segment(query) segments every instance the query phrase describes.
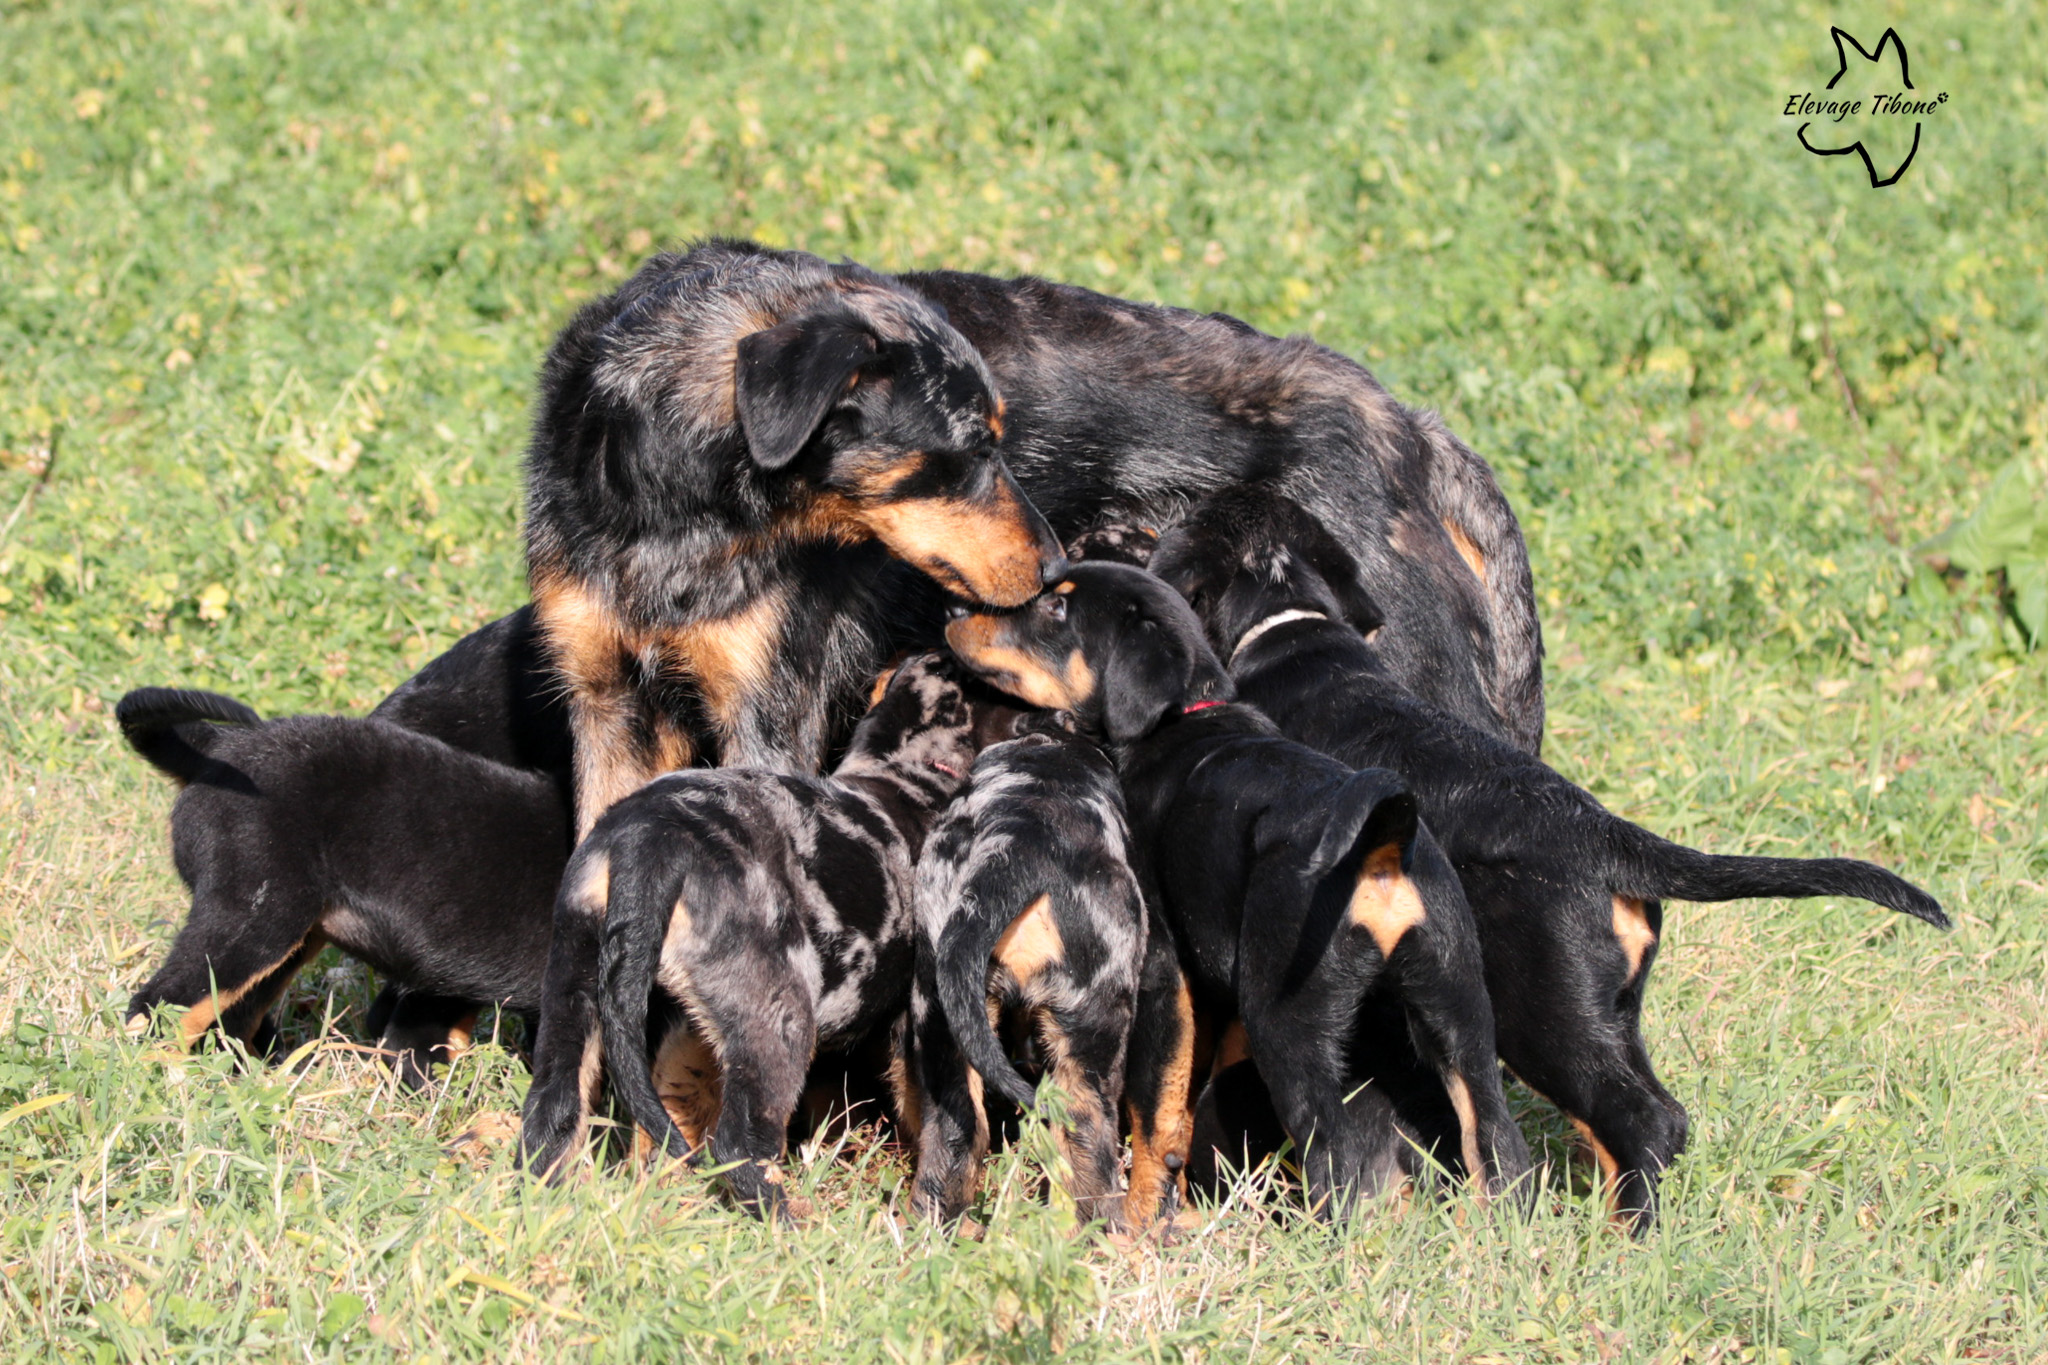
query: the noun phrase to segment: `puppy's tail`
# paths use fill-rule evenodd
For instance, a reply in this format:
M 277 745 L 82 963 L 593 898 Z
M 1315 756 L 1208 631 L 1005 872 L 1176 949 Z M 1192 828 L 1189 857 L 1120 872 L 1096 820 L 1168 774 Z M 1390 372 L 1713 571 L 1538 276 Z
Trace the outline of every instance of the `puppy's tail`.
M 1610 835 L 1619 870 L 1617 890 L 1646 898 L 1675 898 L 1706 903 L 1741 899 L 1846 896 L 1869 901 L 1947 929 L 1952 923 L 1939 903 L 1926 892 L 1885 869 L 1861 860 L 1834 858 L 1806 859 L 1708 854 L 1665 840 L 1617 817 Z
M 1035 1106 L 1035 1088 L 1014 1068 L 997 1039 L 988 1017 L 987 994 L 990 960 L 999 940 L 1014 918 L 1008 901 L 976 895 L 971 887 L 963 897 L 964 905 L 951 916 L 937 947 L 937 989 L 943 1017 L 967 1061 L 988 1085 L 1027 1111 Z
M 599 995 L 607 1073 L 613 1091 L 638 1126 L 668 1155 L 686 1156 L 690 1146 L 659 1099 L 647 1059 L 649 1005 L 663 942 L 681 889 L 682 874 L 660 858 L 633 856 L 631 849 L 613 849 L 606 914 L 599 964 Z M 573 884 L 573 878 L 565 874 L 564 885 Z
M 260 715 L 250 707 L 231 698 L 207 691 L 151 687 L 130 690 L 115 706 L 115 717 L 127 741 L 142 757 L 181 783 L 190 783 L 206 770 L 214 743 L 214 723 L 244 727 L 262 724 Z

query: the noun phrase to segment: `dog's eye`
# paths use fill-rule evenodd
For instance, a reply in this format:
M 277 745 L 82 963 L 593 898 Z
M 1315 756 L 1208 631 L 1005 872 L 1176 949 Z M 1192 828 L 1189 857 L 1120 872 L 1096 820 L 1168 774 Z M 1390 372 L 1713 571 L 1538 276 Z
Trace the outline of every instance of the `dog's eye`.
M 1056 594 L 1047 594 L 1040 598 L 1041 609 L 1055 621 L 1065 621 L 1067 614 L 1067 602 L 1064 596 Z

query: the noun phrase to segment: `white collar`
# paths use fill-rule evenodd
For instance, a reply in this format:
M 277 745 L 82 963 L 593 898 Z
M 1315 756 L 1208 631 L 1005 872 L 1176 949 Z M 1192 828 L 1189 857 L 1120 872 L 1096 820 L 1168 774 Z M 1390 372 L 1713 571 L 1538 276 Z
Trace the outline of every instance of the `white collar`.
M 1257 623 L 1242 636 L 1230 656 L 1229 665 L 1234 665 L 1238 658 L 1253 641 L 1263 634 L 1281 625 L 1300 620 L 1328 620 L 1326 613 L 1303 609 L 1289 609 L 1270 616 Z

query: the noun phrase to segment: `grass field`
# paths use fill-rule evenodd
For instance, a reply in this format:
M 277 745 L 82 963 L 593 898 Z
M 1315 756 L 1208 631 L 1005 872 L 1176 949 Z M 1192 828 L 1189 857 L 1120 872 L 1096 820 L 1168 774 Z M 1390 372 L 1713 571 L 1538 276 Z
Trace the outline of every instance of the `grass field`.
M 0 1244 L 0 1355 L 23 1358 L 1030 1360 L 2028 1361 L 2048 1357 L 2047 670 L 1987 580 L 1926 569 L 1911 554 L 2015 458 L 2048 470 L 2048 16 L 2028 3 L 1657 8 L 1560 3 L 959 4 L 811 6 L 0 2 Z M 1550 757 L 1631 818 L 1710 848 L 1869 855 L 1931 887 L 1958 918 L 1949 937 L 1855 903 L 1674 907 L 1646 1027 L 1695 1128 L 1660 1227 L 1640 1244 L 1611 1233 L 1556 1116 L 1518 1095 L 1554 1182 L 1526 1222 L 1453 1203 L 1334 1231 L 1298 1224 L 1252 1187 L 1193 1238 L 1162 1251 L 1077 1238 L 1034 1191 L 1029 1156 L 1001 1163 L 983 1242 L 898 1230 L 885 1214 L 904 1162 L 865 1131 L 800 1156 L 822 1214 L 789 1234 L 744 1223 L 681 1175 L 537 1191 L 512 1174 L 503 1144 L 445 1145 L 479 1117 L 517 1111 L 525 1076 L 502 1050 L 481 1047 L 433 1095 L 398 1096 L 346 1045 L 371 986 L 331 959 L 301 978 L 286 1034 L 298 1065 L 255 1073 L 122 1040 L 117 1013 L 183 913 L 163 834 L 168 794 L 112 734 L 111 700 L 141 682 L 218 686 L 268 711 L 361 709 L 464 631 L 521 600 L 518 460 L 532 372 L 554 326 L 652 248 L 719 231 L 897 266 L 1027 270 L 1314 334 L 1366 360 L 1406 401 L 1435 406 L 1495 465 L 1528 533 L 1549 644 Z M 1783 102 L 1834 74 L 1829 23 L 1906 38 L 1916 87 L 1950 92 L 1905 180 L 1874 193 L 1854 160 L 1800 152 Z

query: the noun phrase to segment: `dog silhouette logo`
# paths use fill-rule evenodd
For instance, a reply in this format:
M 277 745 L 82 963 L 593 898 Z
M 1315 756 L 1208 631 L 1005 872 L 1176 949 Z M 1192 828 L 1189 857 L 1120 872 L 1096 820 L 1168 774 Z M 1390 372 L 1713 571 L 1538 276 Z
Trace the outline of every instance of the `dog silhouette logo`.
M 1801 146 L 1814 155 L 1828 157 L 1856 154 L 1864 163 L 1872 189 L 1897 184 L 1921 149 L 1922 119 L 1939 111 L 1949 98 L 1945 90 L 1930 98 L 1915 98 L 1906 44 L 1894 28 L 1885 28 L 1874 49 L 1866 50 L 1855 37 L 1837 25 L 1830 28 L 1839 66 L 1822 93 L 1792 94 L 1783 111 L 1784 116 L 1804 118 L 1796 133 Z M 1888 175 L 1879 173 L 1903 145 L 1904 155 Z M 1817 122 L 1835 127 L 1837 132 L 1809 134 Z M 1855 80 L 1843 85 L 1851 73 L 1851 51 L 1858 59 Z M 1903 126 L 1906 118 L 1913 119 L 1909 142 Z

